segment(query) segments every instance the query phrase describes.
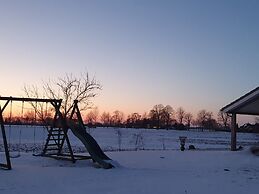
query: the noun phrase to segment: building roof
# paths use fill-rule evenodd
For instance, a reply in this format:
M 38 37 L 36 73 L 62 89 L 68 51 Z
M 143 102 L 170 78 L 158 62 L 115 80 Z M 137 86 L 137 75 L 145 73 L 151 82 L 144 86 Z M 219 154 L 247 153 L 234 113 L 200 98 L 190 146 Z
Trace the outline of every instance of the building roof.
M 259 115 L 259 87 L 258 87 L 253 90 L 242 96 L 236 100 L 227 105 L 221 109 L 222 112 L 229 113 L 241 114 L 254 115 Z

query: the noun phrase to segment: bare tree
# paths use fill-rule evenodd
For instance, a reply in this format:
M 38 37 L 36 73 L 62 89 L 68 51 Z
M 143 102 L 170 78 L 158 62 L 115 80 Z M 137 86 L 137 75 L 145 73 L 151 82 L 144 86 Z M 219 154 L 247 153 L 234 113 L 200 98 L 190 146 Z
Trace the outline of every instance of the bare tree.
M 228 128 L 230 125 L 231 120 L 231 116 L 228 114 L 221 111 L 218 113 L 218 122 L 224 126 L 224 128 Z
M 149 114 L 150 116 L 150 118 L 154 123 L 157 128 L 161 128 L 161 120 L 164 107 L 162 104 L 157 104 L 159 105 L 155 105 L 152 110 L 151 110 Z
M 183 120 L 185 115 L 185 112 L 183 108 L 181 107 L 179 107 L 176 112 L 177 117 L 179 124 L 183 124 Z
M 141 115 L 137 113 L 133 113 L 129 115 L 127 120 L 127 124 L 131 126 L 132 127 L 136 128 L 138 126 L 141 119 Z
M 131 117 L 133 123 L 137 123 L 141 118 L 141 115 L 137 113 L 133 113 L 132 112 Z
M 213 114 L 212 112 L 208 112 L 208 111 L 204 109 L 200 111 L 199 111 L 197 115 L 197 120 L 199 123 L 203 123 L 202 122 L 212 118 Z
M 163 122 L 163 123 L 167 129 L 168 129 L 171 123 L 173 115 L 174 110 L 173 109 L 170 105 L 168 105 L 164 107 L 161 114 L 162 114 L 161 118 Z
M 111 124 L 111 116 L 109 112 L 103 112 L 100 118 L 100 119 L 103 124 L 103 125 L 108 126 Z
M 193 117 L 194 116 L 190 113 L 186 113 L 184 116 L 184 121 L 188 128 L 189 127 L 190 127 Z
M 148 119 L 148 114 L 145 112 L 144 112 L 141 117 L 141 119 Z
M 114 110 L 113 116 L 111 118 L 112 123 L 114 126 L 118 126 L 122 124 L 124 117 L 124 116 L 123 112 L 116 110 L 115 112 Z
M 98 118 L 99 112 L 97 107 L 93 108 L 88 114 L 87 112 L 86 118 L 87 119 L 85 119 L 87 123 L 95 124 L 96 123 Z
M 200 126 L 204 127 L 205 128 L 209 128 L 216 127 L 217 123 L 215 119 L 213 119 L 213 113 L 205 110 L 204 109 L 200 111 L 199 111 L 197 115 L 197 118 L 196 123 Z
M 90 77 L 88 73 L 84 73 L 79 76 L 74 76 L 76 75 L 72 74 L 67 74 L 63 77 L 60 77 L 54 80 L 50 80 L 47 82 L 43 82 L 43 87 L 42 85 L 43 90 L 41 93 L 36 86 L 30 86 L 32 87 L 26 86 L 24 87 L 24 91 L 27 97 L 32 97 L 36 98 L 43 97 L 58 99 L 63 99 L 61 106 L 61 110 L 64 116 L 64 117 L 68 117 L 73 105 L 74 100 L 77 100 L 79 102 L 81 110 L 85 110 L 90 107 L 91 107 L 92 103 L 91 99 L 97 95 L 97 91 L 101 89 L 101 85 L 94 77 Z

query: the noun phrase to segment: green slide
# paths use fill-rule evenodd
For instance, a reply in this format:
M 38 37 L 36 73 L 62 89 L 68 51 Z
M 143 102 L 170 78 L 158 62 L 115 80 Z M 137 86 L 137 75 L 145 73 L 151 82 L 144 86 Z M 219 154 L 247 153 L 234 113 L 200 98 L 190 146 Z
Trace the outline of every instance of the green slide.
M 91 135 L 87 133 L 84 127 L 74 122 L 70 122 L 68 125 L 71 130 L 76 137 L 82 142 L 88 151 L 93 160 L 98 163 L 101 167 L 107 169 L 115 167 L 108 161 L 112 161 L 111 160 L 102 150 L 96 141 Z

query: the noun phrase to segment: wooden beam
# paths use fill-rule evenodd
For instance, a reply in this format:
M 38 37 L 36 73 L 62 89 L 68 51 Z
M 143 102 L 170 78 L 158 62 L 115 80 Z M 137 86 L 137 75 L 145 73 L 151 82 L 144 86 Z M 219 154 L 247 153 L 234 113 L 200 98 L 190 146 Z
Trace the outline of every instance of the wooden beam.
M 7 101 L 3 107 L 1 111 L 3 112 L 7 106 L 10 101 L 11 100 L 7 100 Z
M 236 135 L 237 131 L 236 118 L 236 114 L 233 113 L 231 119 L 231 151 L 236 151 Z
M 33 98 L 29 98 L 15 97 L 9 96 L 11 97 L 4 97 L 0 96 L 0 100 L 8 100 L 15 101 L 30 102 L 60 102 L 63 100 L 61 99 L 47 99 Z

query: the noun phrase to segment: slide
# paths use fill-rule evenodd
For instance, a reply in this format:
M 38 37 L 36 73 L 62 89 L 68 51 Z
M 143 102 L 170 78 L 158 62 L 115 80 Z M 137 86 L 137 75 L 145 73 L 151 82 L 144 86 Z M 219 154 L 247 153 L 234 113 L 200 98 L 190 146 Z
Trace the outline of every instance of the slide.
M 80 139 L 80 140 L 85 146 L 93 160 L 99 164 L 102 168 L 108 169 L 114 167 L 109 161 L 111 161 L 111 160 L 102 150 L 96 141 L 91 135 L 87 133 L 84 127 L 74 122 L 70 122 L 68 125 L 71 130 L 76 137 Z

